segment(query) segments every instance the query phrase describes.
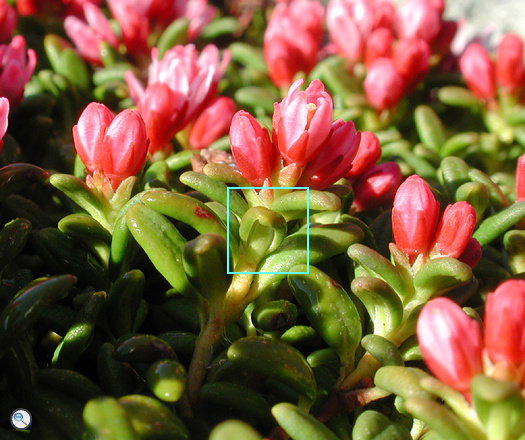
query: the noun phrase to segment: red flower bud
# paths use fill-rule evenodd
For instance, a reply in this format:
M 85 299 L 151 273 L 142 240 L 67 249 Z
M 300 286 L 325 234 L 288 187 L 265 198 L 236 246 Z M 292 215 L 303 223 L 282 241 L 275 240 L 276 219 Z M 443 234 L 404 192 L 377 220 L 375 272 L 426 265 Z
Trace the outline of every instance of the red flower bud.
M 392 212 L 392 227 L 394 239 L 396 244 L 409 258 L 410 263 L 413 263 L 419 254 L 427 254 L 432 243 L 436 229 L 439 217 L 439 204 L 436 200 L 432 192 L 424 180 L 420 177 L 416 175 L 412 175 L 403 182 L 398 189 L 395 195 Z
M 381 149 L 379 141 L 374 133 L 367 131 L 361 132 L 361 137 L 357 152 L 352 162 L 352 167 L 345 177 L 350 180 L 356 180 L 376 163 L 381 154 Z
M 17 13 L 14 7 L 9 4 L 6 0 L 2 0 L 0 3 L 0 43 L 5 43 L 11 40 L 14 29 L 15 30 L 17 22 Z
M 482 251 L 480 243 L 476 239 L 471 237 L 468 242 L 467 245 L 462 253 L 458 258 L 458 260 L 466 264 L 472 268 L 474 268 L 479 261 L 482 255 Z
M 0 97 L 0 152 L 3 146 L 3 142 L 2 138 L 3 138 L 7 130 L 8 126 L 8 118 L 10 107 L 8 99 L 4 97 Z
M 183 128 L 183 119 L 186 108 L 186 102 L 183 96 L 174 93 L 166 84 L 158 82 L 148 86 L 138 104 L 138 109 L 146 124 L 148 136 L 150 140 L 149 155 L 152 156 L 159 151 L 163 152 L 164 156 L 168 156 L 172 150 L 170 142 L 173 137 L 179 130 Z
M 297 186 L 308 186 L 311 188 L 321 190 L 326 188 L 334 183 L 345 175 L 352 166 L 352 161 L 357 151 L 360 142 L 361 132 L 356 132 L 354 123 L 350 121 L 346 122 L 339 120 L 335 120 L 332 125 L 332 131 L 328 140 L 318 155 L 308 162 L 304 169 Z
M 361 0 L 349 2 L 342 0 L 331 0 L 328 5 L 326 21 L 331 41 L 337 47 L 337 51 L 352 65 L 363 60 L 364 56 L 365 43 L 373 28 L 374 22 L 374 11 L 370 2 Z
M 519 368 L 525 360 L 525 280 L 507 280 L 500 284 L 496 290 L 488 295 L 485 303 L 484 332 L 485 347 L 492 362 L 497 363 L 503 362 L 514 368 Z
M 389 59 L 392 55 L 395 38 L 394 32 L 390 29 L 382 27 L 374 30 L 366 41 L 366 45 L 364 59 L 365 64 L 368 68 L 377 58 L 385 57 Z
M 309 85 L 305 91 L 298 90 L 303 80 L 298 80 L 291 86 L 288 94 L 281 102 L 274 105 L 273 124 L 273 139 L 282 155 L 288 163 L 293 162 L 302 167 L 316 156 L 327 140 L 332 128 L 332 115 L 333 105 L 331 96 L 325 91 L 322 82 L 316 79 Z
M 495 66 L 488 53 L 479 43 L 472 43 L 467 48 L 462 55 L 460 59 L 460 70 L 465 79 L 467 85 L 474 95 L 483 100 L 489 101 L 495 98 L 496 94 L 496 81 Z
M 68 36 L 75 46 L 79 54 L 87 60 L 93 63 L 101 64 L 100 53 L 100 45 L 104 40 L 116 49 L 119 44 L 118 40 L 111 28 L 108 20 L 99 8 L 95 5 L 91 3 L 85 3 L 84 8 L 85 22 L 73 15 L 67 16 L 64 21 L 64 28 Z
M 441 217 L 430 253 L 430 257 L 441 256 L 455 258 L 459 258 L 465 249 L 473 233 L 476 223 L 476 213 L 473 207 L 467 201 L 461 201 L 447 206 Z
M 420 38 L 424 40 L 429 44 L 435 39 L 439 32 L 441 27 L 441 13 L 429 0 L 408 0 L 401 5 L 398 10 L 397 31 L 400 39 L 413 38 Z
M 405 83 L 405 92 L 412 90 L 424 79 L 429 67 L 429 60 L 431 53 L 429 45 L 424 40 L 417 38 L 403 39 L 398 42 L 394 50 L 392 58 L 397 71 L 401 74 Z
M 293 0 L 288 3 L 278 3 L 273 12 L 264 35 L 264 55 L 272 82 L 279 87 L 285 87 L 292 84 L 294 76 L 299 72 L 304 72 L 307 76 L 316 64 L 321 42 L 324 10 L 323 5 L 319 1 L 299 0 Z
M 76 151 L 89 173 L 102 172 L 115 190 L 124 179 L 137 174 L 144 164 L 148 147 L 145 123 L 137 110 L 124 110 L 114 117 L 110 110 L 103 104 L 92 102 L 84 110 L 80 116 L 77 124 L 73 128 L 74 143 Z
M 417 324 L 417 337 L 423 358 L 428 368 L 439 380 L 468 396 L 470 391 L 470 382 L 475 375 L 483 372 L 482 355 L 482 337 L 479 323 L 471 318 L 455 303 L 450 298 L 440 297 L 431 300 L 423 308 L 419 316 Z
M 404 92 L 405 84 L 403 78 L 396 68 L 393 61 L 389 58 L 377 58 L 370 66 L 363 84 L 364 89 L 368 100 L 372 106 L 378 110 L 386 109 L 395 105 L 401 98 Z
M 191 129 L 189 137 L 189 144 L 191 148 L 196 150 L 205 148 L 228 132 L 235 110 L 235 102 L 230 98 L 222 96 L 211 100 L 208 106 L 204 108 L 191 125 Z
M 393 200 L 396 191 L 402 180 L 402 174 L 398 165 L 394 162 L 387 162 L 382 164 L 372 166 L 369 170 L 362 175 L 353 186 L 354 192 L 354 198 L 352 206 L 356 212 L 362 212 L 380 207 Z
M 22 100 L 25 85 L 31 77 L 35 68 L 37 60 L 35 51 L 32 49 L 26 49 L 26 42 L 23 36 L 16 34 L 8 45 L 0 45 L 0 96 L 4 96 L 8 98 L 12 107 L 16 105 Z
M 278 152 L 272 143 L 267 129 L 262 127 L 253 116 L 243 110 L 239 110 L 233 117 L 230 129 L 230 138 L 232 155 L 237 166 L 242 175 L 246 179 L 254 186 L 262 186 L 266 178 L 270 180 L 277 165 L 279 156 Z
M 524 57 L 523 53 L 524 47 L 522 39 L 517 34 L 506 34 L 499 43 L 497 51 L 496 68 L 496 75 L 497 83 L 508 93 L 512 95 L 516 95 L 522 90 L 525 85 L 525 76 Z
M 392 31 L 395 31 L 396 11 L 395 7 L 393 3 L 389 1 L 380 1 L 378 2 L 374 2 L 374 20 L 373 29 L 386 28 Z
M 525 201 L 525 155 L 522 155 L 518 160 L 517 164 L 515 180 L 516 182 L 515 186 L 516 194 L 516 201 Z
M 121 38 L 129 54 L 138 55 L 146 54 L 149 50 L 148 45 L 148 36 L 150 32 L 150 24 L 148 18 L 139 11 L 135 9 L 133 4 L 120 0 L 108 0 L 108 5 L 111 13 L 115 20 L 119 23 L 121 30 Z

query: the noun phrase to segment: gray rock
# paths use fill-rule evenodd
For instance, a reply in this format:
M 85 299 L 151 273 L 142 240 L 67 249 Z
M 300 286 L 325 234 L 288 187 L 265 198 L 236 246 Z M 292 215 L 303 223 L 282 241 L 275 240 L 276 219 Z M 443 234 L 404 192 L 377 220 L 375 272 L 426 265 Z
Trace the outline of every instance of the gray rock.
M 503 34 L 511 32 L 519 33 L 525 41 L 525 0 L 446 0 L 446 7 L 444 17 L 447 19 L 459 20 L 463 28 L 461 38 L 468 42 L 477 36 L 480 36 L 482 43 L 490 48 L 495 48 Z

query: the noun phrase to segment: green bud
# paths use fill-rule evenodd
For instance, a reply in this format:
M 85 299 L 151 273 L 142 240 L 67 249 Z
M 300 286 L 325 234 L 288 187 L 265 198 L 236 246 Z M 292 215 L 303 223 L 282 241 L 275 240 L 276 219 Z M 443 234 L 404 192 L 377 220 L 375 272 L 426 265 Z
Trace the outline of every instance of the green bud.
M 256 328 L 266 332 L 285 331 L 295 324 L 298 314 L 298 310 L 295 304 L 283 299 L 268 302 L 254 308 L 251 314 L 251 320 Z
M 506 251 L 508 252 L 509 264 L 514 274 L 525 272 L 525 231 L 519 230 L 510 230 L 504 235 L 503 239 L 503 243 Z
M 294 266 L 293 271 L 308 273 L 302 274 L 288 275 L 288 282 L 293 293 L 312 326 L 326 342 L 333 349 L 339 354 L 345 373 L 350 373 L 354 368 L 355 352 L 359 344 L 362 332 L 362 326 L 359 314 L 355 305 L 343 288 L 336 283 L 333 279 L 320 270 L 313 266 L 300 265 Z
M 454 106 L 472 108 L 481 107 L 482 103 L 475 95 L 466 88 L 462 87 L 454 86 L 448 86 L 438 89 L 438 98 L 442 103 Z
M 424 390 L 420 384 L 421 379 L 430 376 L 422 370 L 416 368 L 399 366 L 382 366 L 376 373 L 374 379 L 376 386 L 393 393 L 405 399 L 416 397 L 421 398 L 431 398 L 431 394 Z
M 146 375 L 146 382 L 157 398 L 167 402 L 177 402 L 183 395 L 186 388 L 186 371 L 183 365 L 178 361 L 167 359 L 163 359 L 155 362 L 148 369 Z
M 422 397 L 413 397 L 404 401 L 404 409 L 414 417 L 421 420 L 439 435 L 439 438 L 450 440 L 463 440 L 473 438 L 461 421 L 453 412 L 443 405 L 433 400 Z
M 154 438 L 168 438 L 171 440 L 189 440 L 190 436 L 188 430 L 181 420 L 167 407 L 156 399 L 143 395 L 135 394 L 122 397 L 118 399 L 118 403 L 124 408 L 127 416 L 130 422 L 139 439 Z
M 140 334 L 138 335 L 125 335 L 117 340 L 113 356 L 115 360 L 123 362 L 128 362 L 149 363 L 154 362 L 160 359 L 176 359 L 176 354 L 168 343 L 158 337 L 151 335 Z
M 285 431 L 290 436 L 295 439 L 339 440 L 339 438 L 327 427 L 306 411 L 288 402 L 281 402 L 272 407 L 272 413 L 279 424 Z
M 523 400 L 520 394 L 520 388 L 515 383 L 494 379 L 484 375 L 477 375 L 471 383 L 472 402 L 480 420 L 485 426 L 490 439 L 506 439 L 514 426 L 521 419 L 523 412 Z
M 264 257 L 277 249 L 281 244 L 286 236 L 287 230 L 286 222 L 282 215 L 270 209 L 260 206 L 249 208 L 244 215 L 241 220 L 239 233 L 242 245 L 242 254 L 241 259 L 252 264 L 255 269 L 259 263 Z
M 278 340 L 260 337 L 245 337 L 234 342 L 228 349 L 228 359 L 235 365 L 254 373 L 275 379 L 287 385 L 299 393 L 300 397 L 299 405 L 308 410 L 317 396 L 317 385 L 313 371 L 302 354 L 291 346 Z
M 228 252 L 226 240 L 220 235 L 213 233 L 205 233 L 186 243 L 183 254 L 183 265 L 189 280 L 199 293 L 210 305 L 210 307 L 222 307 L 223 300 L 227 290 L 231 283 L 232 276 L 227 274 Z
M 274 107 L 274 103 L 279 100 L 279 96 L 273 89 L 257 86 L 244 86 L 237 89 L 234 94 L 235 101 L 241 105 L 253 109 L 262 108 L 268 113 L 272 112 Z
M 416 292 L 417 301 L 422 304 L 432 298 L 442 294 L 451 289 L 467 283 L 472 278 L 472 271 L 470 267 L 456 259 L 445 257 L 443 258 L 437 258 L 429 261 L 422 266 L 414 276 L 414 285 Z
M 372 410 L 368 410 L 359 415 L 352 431 L 352 440 L 412 440 L 410 433 L 405 427 L 391 421 L 384 414 Z
M 525 218 L 525 202 L 516 202 L 497 213 L 485 219 L 480 225 L 472 236 L 477 239 L 482 247 L 488 244 L 524 218 Z
M 361 345 L 385 366 L 403 366 L 404 362 L 399 351 L 395 345 L 387 339 L 375 334 L 369 334 L 362 338 Z
M 434 152 L 439 152 L 445 141 L 445 134 L 443 124 L 435 112 L 431 107 L 424 105 L 419 105 L 414 112 L 414 119 L 419 136 L 422 142 Z
M 463 184 L 456 190 L 455 197 L 455 201 L 466 201 L 472 205 L 476 213 L 476 225 L 479 225 L 483 219 L 483 215 L 484 213 L 490 205 L 489 198 L 489 193 L 487 187 L 483 184 L 479 182 L 469 182 L 464 184 Z
M 354 293 L 362 302 L 365 306 L 374 325 L 374 333 L 377 335 L 386 336 L 395 330 L 401 323 L 403 316 L 403 306 L 401 300 L 394 290 L 384 281 L 378 278 L 372 277 L 358 277 L 353 280 L 351 284 L 351 288 Z
M 138 440 L 139 438 L 135 432 L 128 417 L 124 408 L 119 404 L 117 400 L 111 397 L 99 397 L 89 401 L 86 405 L 83 412 L 83 418 L 86 425 L 102 440 Z
M 169 26 L 165 29 L 159 38 L 156 46 L 158 49 L 158 55 L 161 60 L 165 52 L 171 48 L 177 45 L 182 45 L 187 43 L 187 34 L 190 21 L 187 17 L 182 17 L 171 22 Z
M 240 415 L 249 420 L 253 419 L 264 426 L 267 430 L 275 426 L 275 421 L 272 416 L 270 406 L 264 397 L 252 389 L 236 383 L 222 382 L 214 382 L 203 385 L 199 393 L 199 399 L 208 404 L 222 409 L 227 408 L 231 411 L 231 415 L 235 417 Z
M 440 152 L 442 157 L 445 158 L 460 154 L 465 150 L 474 145 L 478 143 L 479 139 L 479 134 L 475 132 L 461 132 L 463 133 L 458 133 L 448 138 L 442 146 Z
M 209 436 L 209 440 L 229 440 L 233 439 L 254 440 L 263 440 L 263 437 L 248 424 L 242 421 L 230 419 L 222 422 L 215 426 Z

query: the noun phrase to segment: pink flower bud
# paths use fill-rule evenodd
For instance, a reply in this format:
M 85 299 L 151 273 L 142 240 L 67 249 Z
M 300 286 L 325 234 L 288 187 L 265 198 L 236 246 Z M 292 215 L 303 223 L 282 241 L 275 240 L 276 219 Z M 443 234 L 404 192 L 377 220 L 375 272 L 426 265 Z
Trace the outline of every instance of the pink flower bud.
M 429 67 L 429 60 L 431 53 L 429 46 L 424 40 L 417 38 L 399 40 L 394 50 L 392 58 L 397 71 L 401 74 L 405 83 L 405 91 L 408 92 L 414 89 L 424 79 Z
M 384 57 L 389 58 L 392 56 L 395 37 L 394 33 L 391 29 L 380 27 L 382 28 L 375 29 L 370 35 L 366 42 L 364 61 L 365 65 L 368 67 L 378 58 Z
M 377 58 L 369 67 L 363 86 L 368 100 L 372 106 L 378 110 L 388 109 L 398 103 L 404 92 L 405 84 L 403 78 L 396 68 L 393 61 L 389 58 Z
M 196 150 L 205 148 L 225 134 L 228 133 L 233 116 L 235 112 L 235 102 L 230 98 L 222 96 L 212 99 L 209 103 L 191 124 L 191 129 L 189 137 L 189 144 L 191 148 Z
M 431 257 L 438 256 L 457 258 L 461 256 L 467 245 L 473 233 L 476 223 L 476 214 L 474 209 L 467 201 L 461 201 L 447 206 L 441 217 L 434 239 L 430 254 Z
M 430 371 L 441 381 L 467 396 L 470 394 L 470 383 L 474 376 L 483 372 L 482 355 L 482 337 L 479 323 L 471 318 L 455 303 L 450 298 L 440 297 L 431 300 L 424 306 L 419 316 L 417 324 L 417 337 L 423 358 Z
M 105 41 L 116 48 L 119 43 L 117 38 L 113 32 L 107 19 L 100 9 L 96 6 L 90 3 L 85 3 L 84 8 L 84 12 L 87 24 L 75 16 L 71 15 L 65 18 L 64 23 L 64 28 L 68 36 L 75 46 L 78 52 L 82 57 L 91 62 L 100 64 L 100 44 Z
M 476 239 L 471 237 L 462 253 L 458 258 L 458 260 L 468 265 L 469 267 L 474 268 L 479 261 L 482 255 L 482 251 L 480 243 Z
M 25 85 L 31 77 L 35 68 L 37 59 L 35 51 L 31 49 L 26 49 L 26 43 L 24 37 L 20 35 L 15 35 L 9 45 L 0 45 L 0 96 L 4 96 L 8 98 L 12 107 L 17 105 L 22 99 Z
M 357 212 L 362 212 L 380 207 L 392 201 L 403 176 L 399 167 L 395 162 L 388 162 L 381 164 L 372 166 L 368 171 L 361 176 L 353 186 L 354 192 L 354 199 L 352 205 L 353 209 Z
M 138 104 L 138 109 L 146 125 L 148 136 L 150 140 L 149 155 L 152 156 L 158 152 L 162 152 L 163 156 L 168 156 L 172 151 L 172 146 L 170 142 L 177 132 L 183 128 L 183 118 L 187 103 L 182 96 L 175 94 L 165 83 L 156 83 L 148 85 L 141 99 Z
M 372 31 L 374 20 L 374 15 L 372 7 L 368 2 L 360 1 L 330 0 L 327 8 L 326 23 L 331 40 L 337 48 L 338 53 L 342 56 L 352 65 L 363 60 L 366 40 Z
M 321 42 L 324 10 L 320 2 L 316 0 L 293 0 L 288 3 L 278 3 L 271 16 L 264 37 L 264 54 L 272 82 L 279 87 L 285 87 L 290 86 L 295 75 L 299 72 L 304 72 L 307 76 L 316 64 Z
M 113 17 L 120 25 L 122 37 L 121 38 L 128 52 L 135 56 L 145 54 L 149 51 L 148 42 L 148 36 L 150 32 L 150 24 L 147 16 L 143 15 L 133 7 L 134 5 L 122 0 L 108 0 L 108 6 Z
M 466 82 L 467 86 L 478 99 L 489 101 L 494 99 L 496 95 L 496 81 L 495 66 L 488 53 L 479 43 L 472 43 L 465 50 L 460 59 L 460 70 Z
M 207 0 L 179 0 L 173 3 L 173 6 L 176 18 L 185 17 L 189 19 L 188 36 L 188 40 L 192 41 L 197 38 L 204 27 L 211 22 L 217 13 L 216 8 L 210 5 Z M 165 14 L 161 11 L 156 13 L 156 16 L 160 21 Z M 169 20 L 165 20 L 166 25 L 173 20 L 171 17 Z M 155 2 L 158 3 L 163 3 L 168 5 L 172 2 Z
M 524 47 L 522 39 L 517 34 L 506 34 L 499 43 L 497 51 L 496 68 L 496 76 L 497 82 L 504 90 L 507 94 L 516 95 L 525 87 L 525 76 L 524 57 L 523 53 Z
M 220 80 L 229 61 L 229 52 L 225 51 L 221 61 L 219 50 L 215 45 L 208 45 L 203 49 L 200 55 L 193 44 L 184 46 L 177 46 L 167 51 L 159 61 L 157 48 L 152 49 L 152 61 L 149 67 L 148 87 L 144 89 L 140 82 L 131 72 L 127 72 L 125 77 L 130 89 L 130 95 L 137 103 L 138 108 L 145 120 L 151 142 L 150 149 L 150 156 L 160 150 L 164 150 L 167 155 L 171 150 L 169 142 L 174 135 L 185 127 L 196 117 L 215 95 Z
M 357 179 L 375 164 L 381 155 L 381 149 L 379 141 L 376 135 L 368 131 L 362 131 L 360 142 L 356 155 L 352 161 L 352 167 L 346 175 L 346 178 L 352 181 Z
M 398 13 L 397 28 L 399 39 L 414 38 L 420 38 L 431 44 L 440 31 L 441 25 L 441 12 L 433 6 L 429 0 L 406 0 L 398 9 Z
M 484 329 L 484 337 L 485 347 L 492 362 L 497 363 L 505 363 L 515 368 L 519 368 L 525 362 L 525 280 L 507 280 L 500 284 L 496 290 L 488 295 L 485 304 Z
M 274 171 L 278 163 L 278 152 L 272 143 L 267 129 L 262 127 L 253 116 L 243 110 L 239 110 L 233 117 L 230 129 L 230 138 L 232 155 L 237 166 L 242 175 L 254 186 L 262 186 L 266 179 L 271 179 Z
M 394 32 L 395 31 L 396 11 L 394 4 L 389 0 L 382 0 L 374 2 L 374 20 L 373 29 L 386 28 Z
M 287 96 L 280 102 L 274 104 L 273 125 L 273 139 L 282 155 L 288 163 L 293 162 L 302 167 L 316 156 L 327 140 L 332 127 L 332 115 L 333 105 L 331 96 L 325 91 L 322 82 L 316 79 L 303 91 L 298 90 L 303 81 L 299 79 L 291 86 Z
M 431 52 L 438 55 L 445 56 L 451 52 L 451 45 L 456 35 L 458 28 L 458 23 L 455 21 L 442 21 L 441 29 L 439 33 L 432 43 L 431 48 Z
M 142 168 L 147 154 L 148 142 L 145 124 L 138 111 L 134 110 L 124 110 L 114 117 L 110 110 L 103 104 L 92 102 L 84 110 L 80 116 L 77 124 L 73 128 L 73 138 L 76 151 L 90 175 L 100 171 L 111 183 L 114 191 L 126 177 L 134 176 Z
M 15 9 L 5 0 L 0 0 L 0 43 L 6 43 L 10 41 L 17 22 L 17 14 Z
M 7 131 L 8 125 L 8 119 L 10 107 L 8 99 L 4 97 L 0 97 L 0 152 L 3 146 L 3 141 L 2 139 Z
M 429 187 L 423 179 L 416 175 L 412 175 L 405 180 L 399 187 L 395 195 L 392 212 L 392 228 L 394 240 L 396 244 L 409 258 L 410 263 L 413 263 L 419 254 L 427 254 L 430 249 L 436 230 L 439 218 L 439 205 Z
M 152 61 L 149 67 L 148 85 L 159 82 L 164 83 L 179 97 L 183 98 L 188 102 L 183 120 L 183 126 L 193 119 L 196 115 L 216 93 L 219 82 L 230 59 L 229 51 L 225 51 L 221 60 L 219 49 L 211 44 L 204 47 L 200 55 L 194 45 L 177 46 L 167 51 L 160 61 L 158 57 L 158 52 L 156 48 L 152 49 Z
M 101 0 L 16 0 L 16 7 L 19 15 L 37 15 L 56 18 L 57 16 L 64 17 L 68 15 L 74 15 L 78 17 L 82 16 L 82 8 L 85 3 L 90 3 L 98 5 L 101 3 Z
M 525 201 L 525 155 L 522 155 L 518 160 L 517 164 L 516 173 L 516 201 Z
M 339 120 L 335 120 L 332 125 L 332 131 L 329 138 L 318 155 L 306 164 L 297 186 L 308 186 L 313 189 L 321 190 L 326 188 L 331 185 L 344 176 L 352 166 L 352 161 L 357 151 L 360 141 L 361 136 L 360 132 L 356 132 L 354 123 L 350 121 L 346 122 Z

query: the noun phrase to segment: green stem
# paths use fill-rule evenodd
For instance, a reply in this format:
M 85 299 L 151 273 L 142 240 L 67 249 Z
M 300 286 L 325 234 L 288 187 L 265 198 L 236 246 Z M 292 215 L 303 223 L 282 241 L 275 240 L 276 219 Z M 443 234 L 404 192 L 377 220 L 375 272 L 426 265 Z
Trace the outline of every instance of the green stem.
M 362 379 L 372 378 L 377 370 L 382 366 L 381 362 L 379 361 L 368 352 L 367 351 L 359 361 L 355 369 L 346 377 L 340 377 L 334 387 L 334 390 L 341 391 L 349 390 L 355 387 Z
M 193 406 L 197 402 L 200 389 L 204 379 L 206 369 L 212 356 L 213 350 L 215 346 L 220 340 L 225 324 L 222 312 L 210 317 L 203 328 L 197 339 L 193 356 L 188 372 L 188 387 L 187 391 L 190 402 Z

